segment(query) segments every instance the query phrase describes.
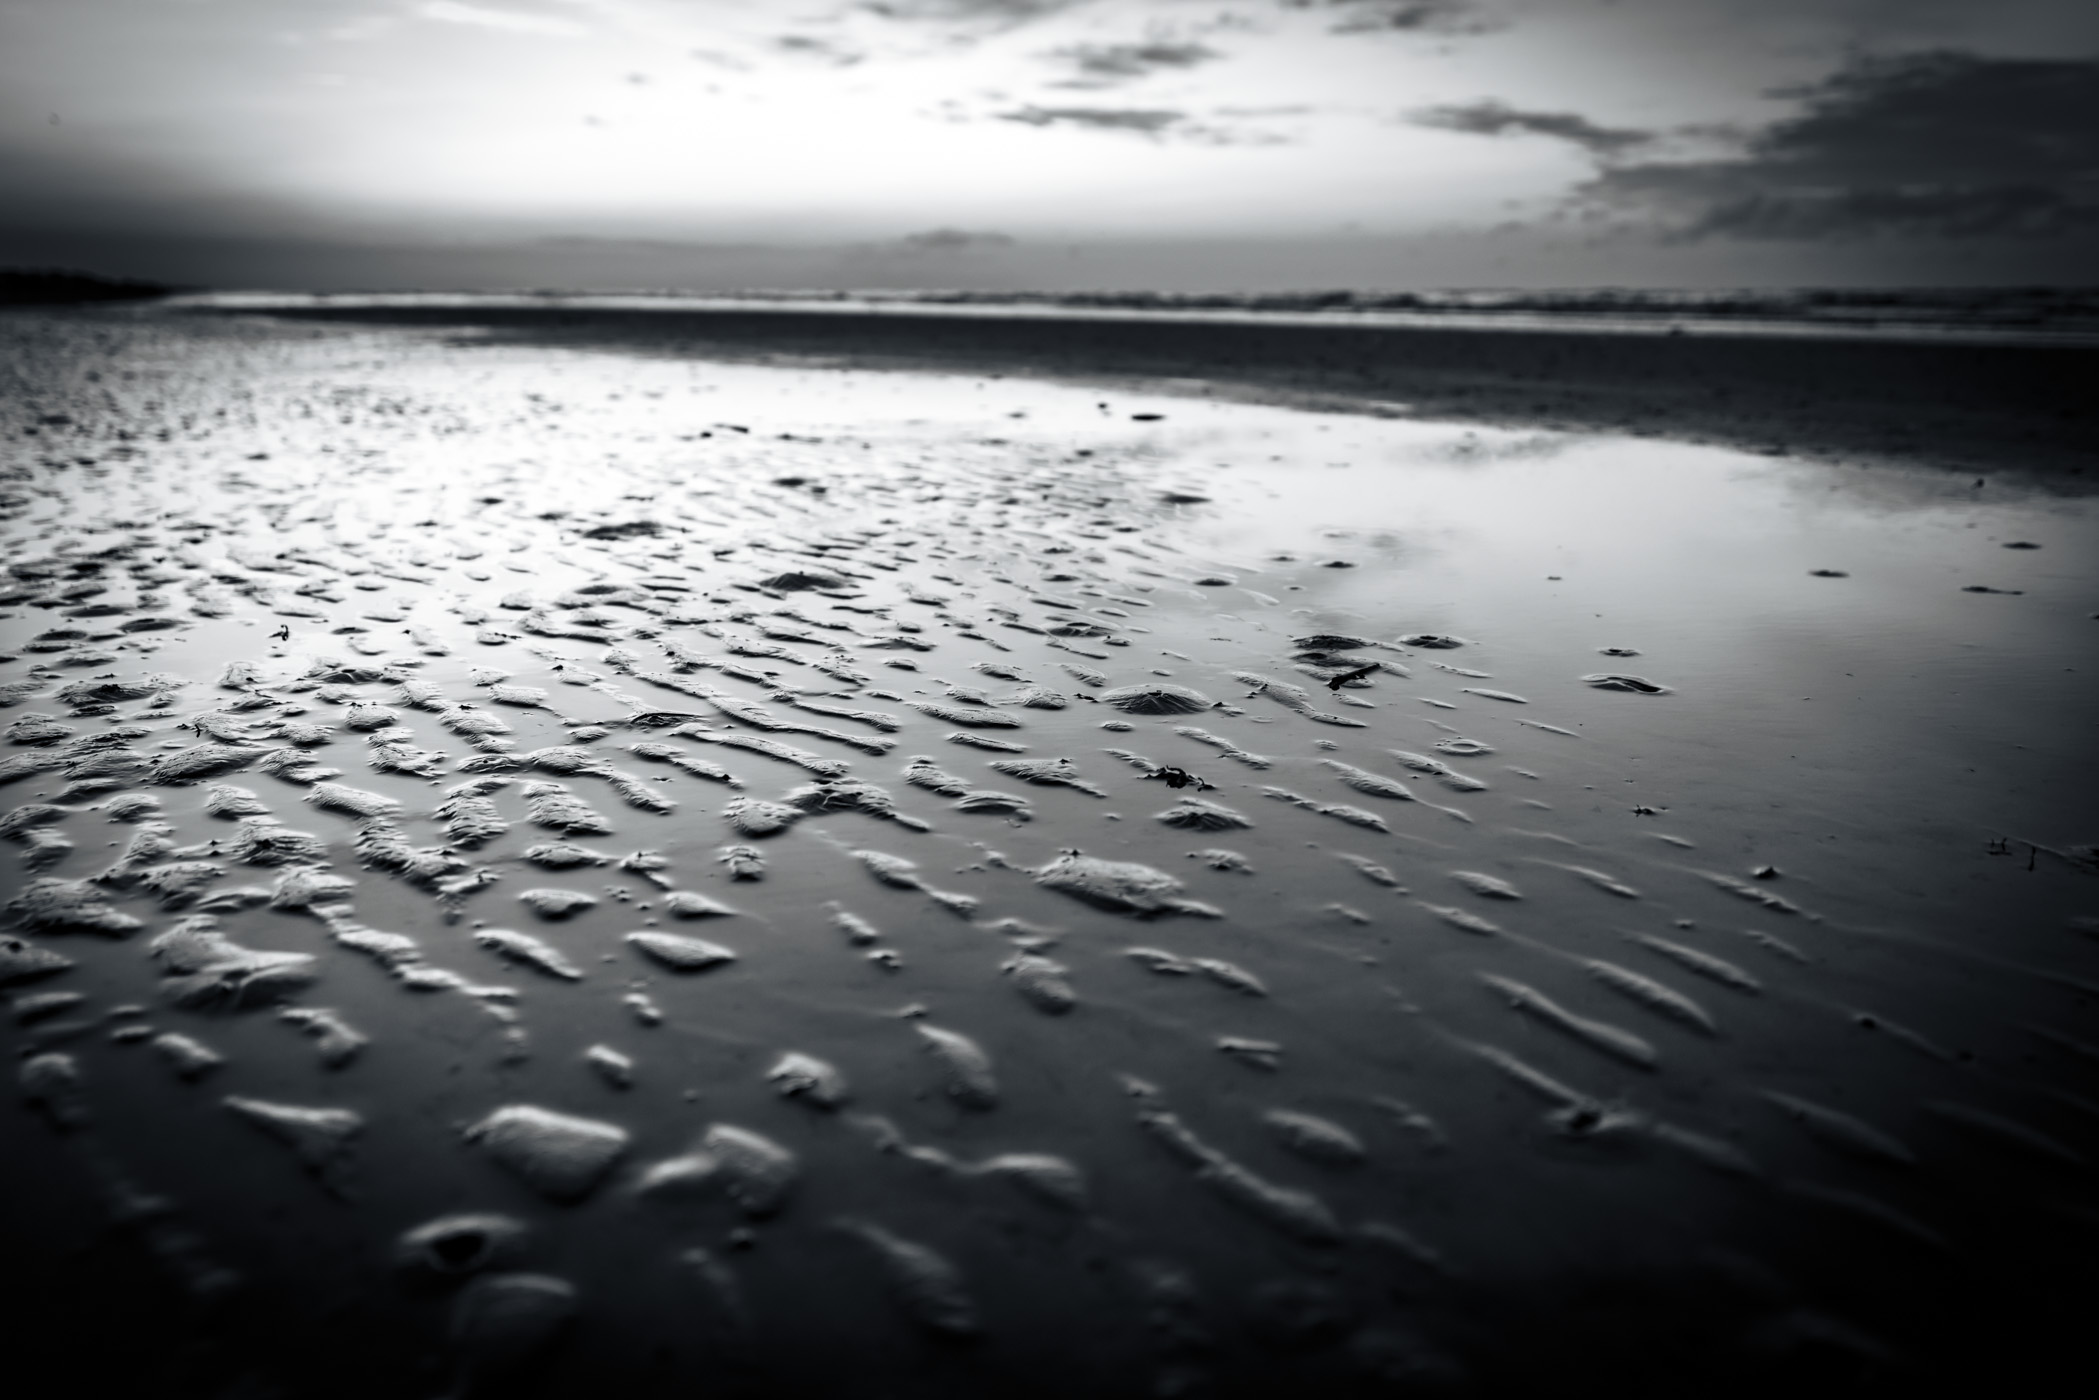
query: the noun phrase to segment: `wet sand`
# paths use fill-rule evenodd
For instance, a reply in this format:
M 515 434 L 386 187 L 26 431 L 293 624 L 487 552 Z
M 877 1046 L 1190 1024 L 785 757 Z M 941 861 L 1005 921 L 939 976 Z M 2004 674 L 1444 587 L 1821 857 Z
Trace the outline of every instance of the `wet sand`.
M 1649 436 L 1848 464 L 1926 465 L 1986 476 L 2002 472 L 2082 492 L 2099 483 L 2099 418 L 2089 388 L 2099 377 L 2099 347 L 2089 335 L 1812 327 L 1749 329 L 1686 317 L 1675 329 L 1600 319 L 1564 330 L 1547 318 L 1448 317 L 1449 325 L 1423 326 L 1427 318 L 1128 314 L 980 307 L 881 307 L 868 314 L 820 306 L 605 309 L 494 304 L 489 300 L 425 306 L 343 297 L 285 307 L 283 314 L 320 323 L 413 326 L 517 344 L 608 349 L 764 363 L 829 364 L 1050 378 L 1298 406 L 1528 429 Z
M 2079 492 L 2022 486 L 2026 448 L 1996 447 L 1987 477 L 1597 435 L 1224 401 L 1253 381 L 1196 358 L 1089 365 L 1090 384 L 903 370 L 875 351 L 732 353 L 625 320 L 468 325 L 158 312 L 11 314 L 0 365 L 6 559 L 0 765 L 14 1089 L 0 1104 L 14 1354 L 174 1394 L 1633 1394 L 1999 1382 L 2074 1356 L 2092 1292 L 2099 1118 L 2099 861 L 2095 833 L 2099 517 Z M 1825 419 L 1763 417 L 1797 443 Z

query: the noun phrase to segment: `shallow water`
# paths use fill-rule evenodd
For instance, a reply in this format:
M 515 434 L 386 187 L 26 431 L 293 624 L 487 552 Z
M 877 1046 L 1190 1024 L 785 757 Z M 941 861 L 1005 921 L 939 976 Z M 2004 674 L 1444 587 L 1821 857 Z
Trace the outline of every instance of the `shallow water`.
M 500 347 L 463 337 L 130 313 L 13 317 L 5 347 L 7 725 L 5 793 L 18 936 L 75 964 L 12 983 L 24 1093 L 4 1105 L 7 1231 L 36 1290 L 135 1338 L 142 1367 L 175 1388 L 562 1394 L 591 1389 L 1172 1394 L 1863 1382 L 2039 1357 L 2089 1293 L 2099 1121 L 2095 832 L 2099 518 L 2086 501 L 1649 441 L 1568 439 L 1019 382 Z M 315 954 L 310 984 L 221 961 L 202 1000 L 149 947 L 200 911 L 239 949 Z M 462 1212 L 522 1226 L 451 1273 L 395 1261 L 398 1236 Z M 326 855 L 241 861 L 212 784 L 240 787 Z M 112 938 L 47 912 L 96 893 L 140 927 Z M 679 971 L 625 934 L 698 937 L 722 952 Z M 437 814 L 452 794 L 508 830 L 468 845 Z M 1203 709 L 1101 703 L 1139 684 L 1194 690 Z M 167 783 L 167 756 L 202 744 L 211 775 Z M 185 1077 L 168 1032 L 223 1058 Z M 733 911 L 677 918 L 668 890 Z M 1664 693 L 1597 687 L 1596 674 L 1643 677 Z M 136 681 L 99 705 L 77 682 Z

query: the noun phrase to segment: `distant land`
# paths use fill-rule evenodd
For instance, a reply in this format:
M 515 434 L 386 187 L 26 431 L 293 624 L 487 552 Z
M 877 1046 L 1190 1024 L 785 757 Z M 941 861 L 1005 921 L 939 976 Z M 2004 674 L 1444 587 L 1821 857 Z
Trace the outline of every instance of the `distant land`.
M 110 278 L 72 270 L 47 269 L 0 269 L 0 306 L 57 305 L 148 299 L 169 295 L 178 288 L 137 279 Z
M 1803 288 L 1689 290 L 1610 287 L 1555 289 L 1320 290 L 1266 293 L 1191 293 L 1111 291 L 1053 293 L 937 290 L 825 292 L 803 291 L 750 291 L 725 295 L 755 300 L 885 302 L 930 305 L 1036 306 L 1145 311 L 1244 311 L 1286 313 L 1449 313 L 1483 315 L 1802 322 L 1828 325 L 2091 331 L 2099 328 L 2099 287 L 2031 286 L 2027 287 Z
M 833 308 L 839 311 L 919 308 L 1022 309 L 1102 314 L 1227 314 L 1488 324 L 1522 322 L 1668 330 L 1673 324 L 1834 330 L 2099 335 L 2099 286 L 1658 289 L 1637 287 L 1376 289 L 1311 289 L 1276 292 L 1173 292 L 1121 289 L 1068 292 L 874 288 L 843 290 L 780 288 L 538 288 L 491 292 L 252 289 L 209 290 L 63 269 L 0 268 L 0 305 L 54 305 L 149 299 L 180 294 L 213 305 L 343 304 L 398 305 L 453 303 L 489 306 L 521 301 L 646 308 L 732 303 Z
M 223 308 L 274 309 L 297 307 L 493 308 L 502 306 L 611 311 L 718 311 L 737 307 L 802 311 L 1054 315 L 1119 318 L 1237 319 L 1332 324 L 1559 328 L 1661 332 L 1699 329 L 1786 334 L 1901 335 L 2043 338 L 2099 336 L 2099 287 L 2039 285 L 2024 287 L 1654 289 L 1613 287 L 1550 289 L 1479 288 L 1190 293 L 1111 289 L 1065 292 L 869 288 L 848 290 L 776 288 L 713 290 L 670 287 L 622 290 L 550 288 L 493 291 L 395 290 L 274 291 L 263 289 L 201 292 L 181 300 Z

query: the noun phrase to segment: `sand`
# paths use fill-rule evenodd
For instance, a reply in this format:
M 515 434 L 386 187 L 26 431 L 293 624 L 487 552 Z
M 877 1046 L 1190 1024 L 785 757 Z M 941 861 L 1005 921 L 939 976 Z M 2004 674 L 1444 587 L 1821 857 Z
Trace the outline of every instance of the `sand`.
M 875 306 L 867 311 L 790 302 L 688 309 L 644 299 L 571 299 L 557 309 L 501 299 L 406 297 L 300 299 L 281 313 L 312 323 L 417 327 L 522 345 L 610 348 L 758 363 L 833 364 L 1062 379 L 1320 409 L 1708 443 L 1769 455 L 1805 454 L 1827 464 L 1929 465 L 2089 492 L 2099 471 L 2099 420 L 2089 390 L 2099 373 L 2099 344 L 2087 333 L 1769 325 L 1760 330 L 1687 315 L 1665 326 L 1595 319 L 1564 329 L 1552 317 L 1434 318 L 1203 313 L 1152 315 L 985 306 Z M 201 297 L 196 312 L 211 312 L 216 299 Z
M 1788 459 L 1672 440 L 1249 402 L 1213 357 L 1088 365 L 1089 382 L 901 369 L 847 346 L 825 364 L 701 356 L 653 323 L 327 320 L 130 310 L 10 314 L 4 324 L 0 816 L 15 1090 L 0 1100 L 0 1169 L 16 1362 L 178 1394 L 1024 1394 L 1738 1393 L 2002 1380 L 2072 1355 L 2092 1292 L 2099 1118 L 2099 862 L 2089 794 L 2099 790 L 2099 518 L 2064 466 L 1999 441 L 1984 477 L 1869 461 L 1816 434 L 1840 413 L 1761 414 Z M 1564 392 L 1602 399 L 1608 348 Z

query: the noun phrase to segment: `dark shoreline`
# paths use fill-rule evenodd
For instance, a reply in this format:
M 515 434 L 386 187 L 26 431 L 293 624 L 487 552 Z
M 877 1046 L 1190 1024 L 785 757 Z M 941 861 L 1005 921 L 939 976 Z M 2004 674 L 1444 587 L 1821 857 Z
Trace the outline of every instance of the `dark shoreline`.
M 175 294 L 179 288 L 138 279 L 111 278 L 60 268 L 22 269 L 0 269 L 0 308 L 37 308 L 153 300 Z
M 1624 433 L 1851 461 L 1921 465 L 1977 475 L 2008 471 L 2075 492 L 2099 485 L 2099 346 L 1988 344 L 1713 332 L 1629 335 L 1553 329 L 1277 324 L 1122 317 L 969 316 L 889 310 L 875 316 L 786 308 L 627 311 L 565 307 L 368 306 L 256 308 L 185 307 L 181 314 L 262 315 L 288 320 L 460 330 L 486 341 L 736 360 L 843 360 L 857 366 L 1051 378 L 1229 398 L 1563 431 Z

